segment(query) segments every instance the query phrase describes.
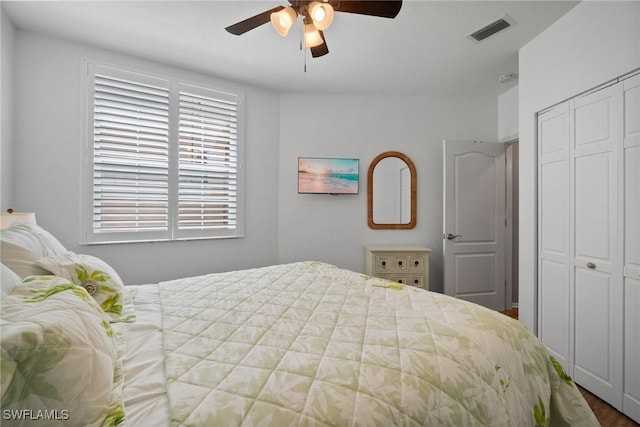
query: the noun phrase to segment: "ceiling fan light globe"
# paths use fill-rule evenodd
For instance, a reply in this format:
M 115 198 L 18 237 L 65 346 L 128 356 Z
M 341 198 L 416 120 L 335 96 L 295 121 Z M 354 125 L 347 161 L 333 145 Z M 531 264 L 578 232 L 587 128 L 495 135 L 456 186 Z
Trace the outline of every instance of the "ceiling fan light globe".
M 308 7 L 308 12 L 315 26 L 318 30 L 323 31 L 328 28 L 331 24 L 333 20 L 334 16 L 334 10 L 332 6 L 328 3 L 324 3 L 319 1 L 313 1 Z
M 288 33 L 290 29 L 293 25 L 297 17 L 297 13 L 295 11 L 292 7 L 287 7 L 279 11 L 272 13 L 270 17 L 271 22 L 274 28 L 281 36 L 285 37 Z
M 313 23 L 309 23 L 304 25 L 304 41 L 305 47 L 315 47 L 320 45 L 324 42 L 320 33 Z

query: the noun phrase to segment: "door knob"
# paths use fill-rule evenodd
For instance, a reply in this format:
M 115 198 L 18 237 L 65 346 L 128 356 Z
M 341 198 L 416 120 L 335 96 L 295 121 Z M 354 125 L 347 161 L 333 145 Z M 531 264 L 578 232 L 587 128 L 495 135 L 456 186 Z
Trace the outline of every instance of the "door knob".
M 456 235 L 449 233 L 446 236 L 446 237 L 448 240 L 452 240 L 456 238 L 457 237 L 462 237 L 462 235 L 456 234 Z

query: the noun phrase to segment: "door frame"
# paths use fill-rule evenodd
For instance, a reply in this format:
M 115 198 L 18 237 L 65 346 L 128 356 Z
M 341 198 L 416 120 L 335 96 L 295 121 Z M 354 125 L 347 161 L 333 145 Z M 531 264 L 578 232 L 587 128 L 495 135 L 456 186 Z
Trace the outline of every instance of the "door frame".
M 519 269 L 519 233 L 518 229 L 519 225 L 519 139 L 517 138 L 505 142 L 506 147 L 505 158 L 506 163 L 505 176 L 505 216 L 506 220 L 505 237 L 505 277 L 506 281 L 505 300 L 505 309 L 518 308 L 518 302 L 514 301 L 514 290 L 519 283 L 518 279 Z

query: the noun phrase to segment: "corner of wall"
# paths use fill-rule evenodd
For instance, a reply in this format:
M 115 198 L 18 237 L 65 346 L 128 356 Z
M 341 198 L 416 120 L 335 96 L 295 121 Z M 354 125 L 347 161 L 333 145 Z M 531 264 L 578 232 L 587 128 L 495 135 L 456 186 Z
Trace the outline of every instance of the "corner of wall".
M 1 128 L 0 141 L 0 164 L 1 168 L 0 177 L 0 209 L 4 210 L 12 206 L 13 200 L 13 151 L 14 132 L 12 107 L 14 99 L 13 68 L 15 54 L 14 50 L 15 28 L 11 20 L 6 13 L 3 6 L 0 3 L 0 28 L 1 32 L 0 57 L 0 124 Z

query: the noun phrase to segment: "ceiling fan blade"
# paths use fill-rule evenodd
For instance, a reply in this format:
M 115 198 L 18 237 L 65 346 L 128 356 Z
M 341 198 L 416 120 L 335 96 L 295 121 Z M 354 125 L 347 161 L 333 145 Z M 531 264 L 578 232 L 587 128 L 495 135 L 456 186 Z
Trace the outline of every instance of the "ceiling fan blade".
M 232 25 L 225 28 L 229 33 L 236 35 L 240 35 L 245 33 L 249 31 L 270 21 L 270 17 L 272 13 L 277 12 L 285 8 L 282 6 L 278 6 L 249 18 Z
M 314 58 L 323 56 L 329 53 L 329 52 L 323 32 L 324 31 L 319 31 L 321 37 L 323 41 L 323 43 L 317 46 L 313 47 L 310 48 L 313 59 Z
M 335 11 L 359 14 L 390 18 L 395 18 L 399 12 L 402 6 L 402 0 L 351 0 L 340 0 L 334 8 Z

